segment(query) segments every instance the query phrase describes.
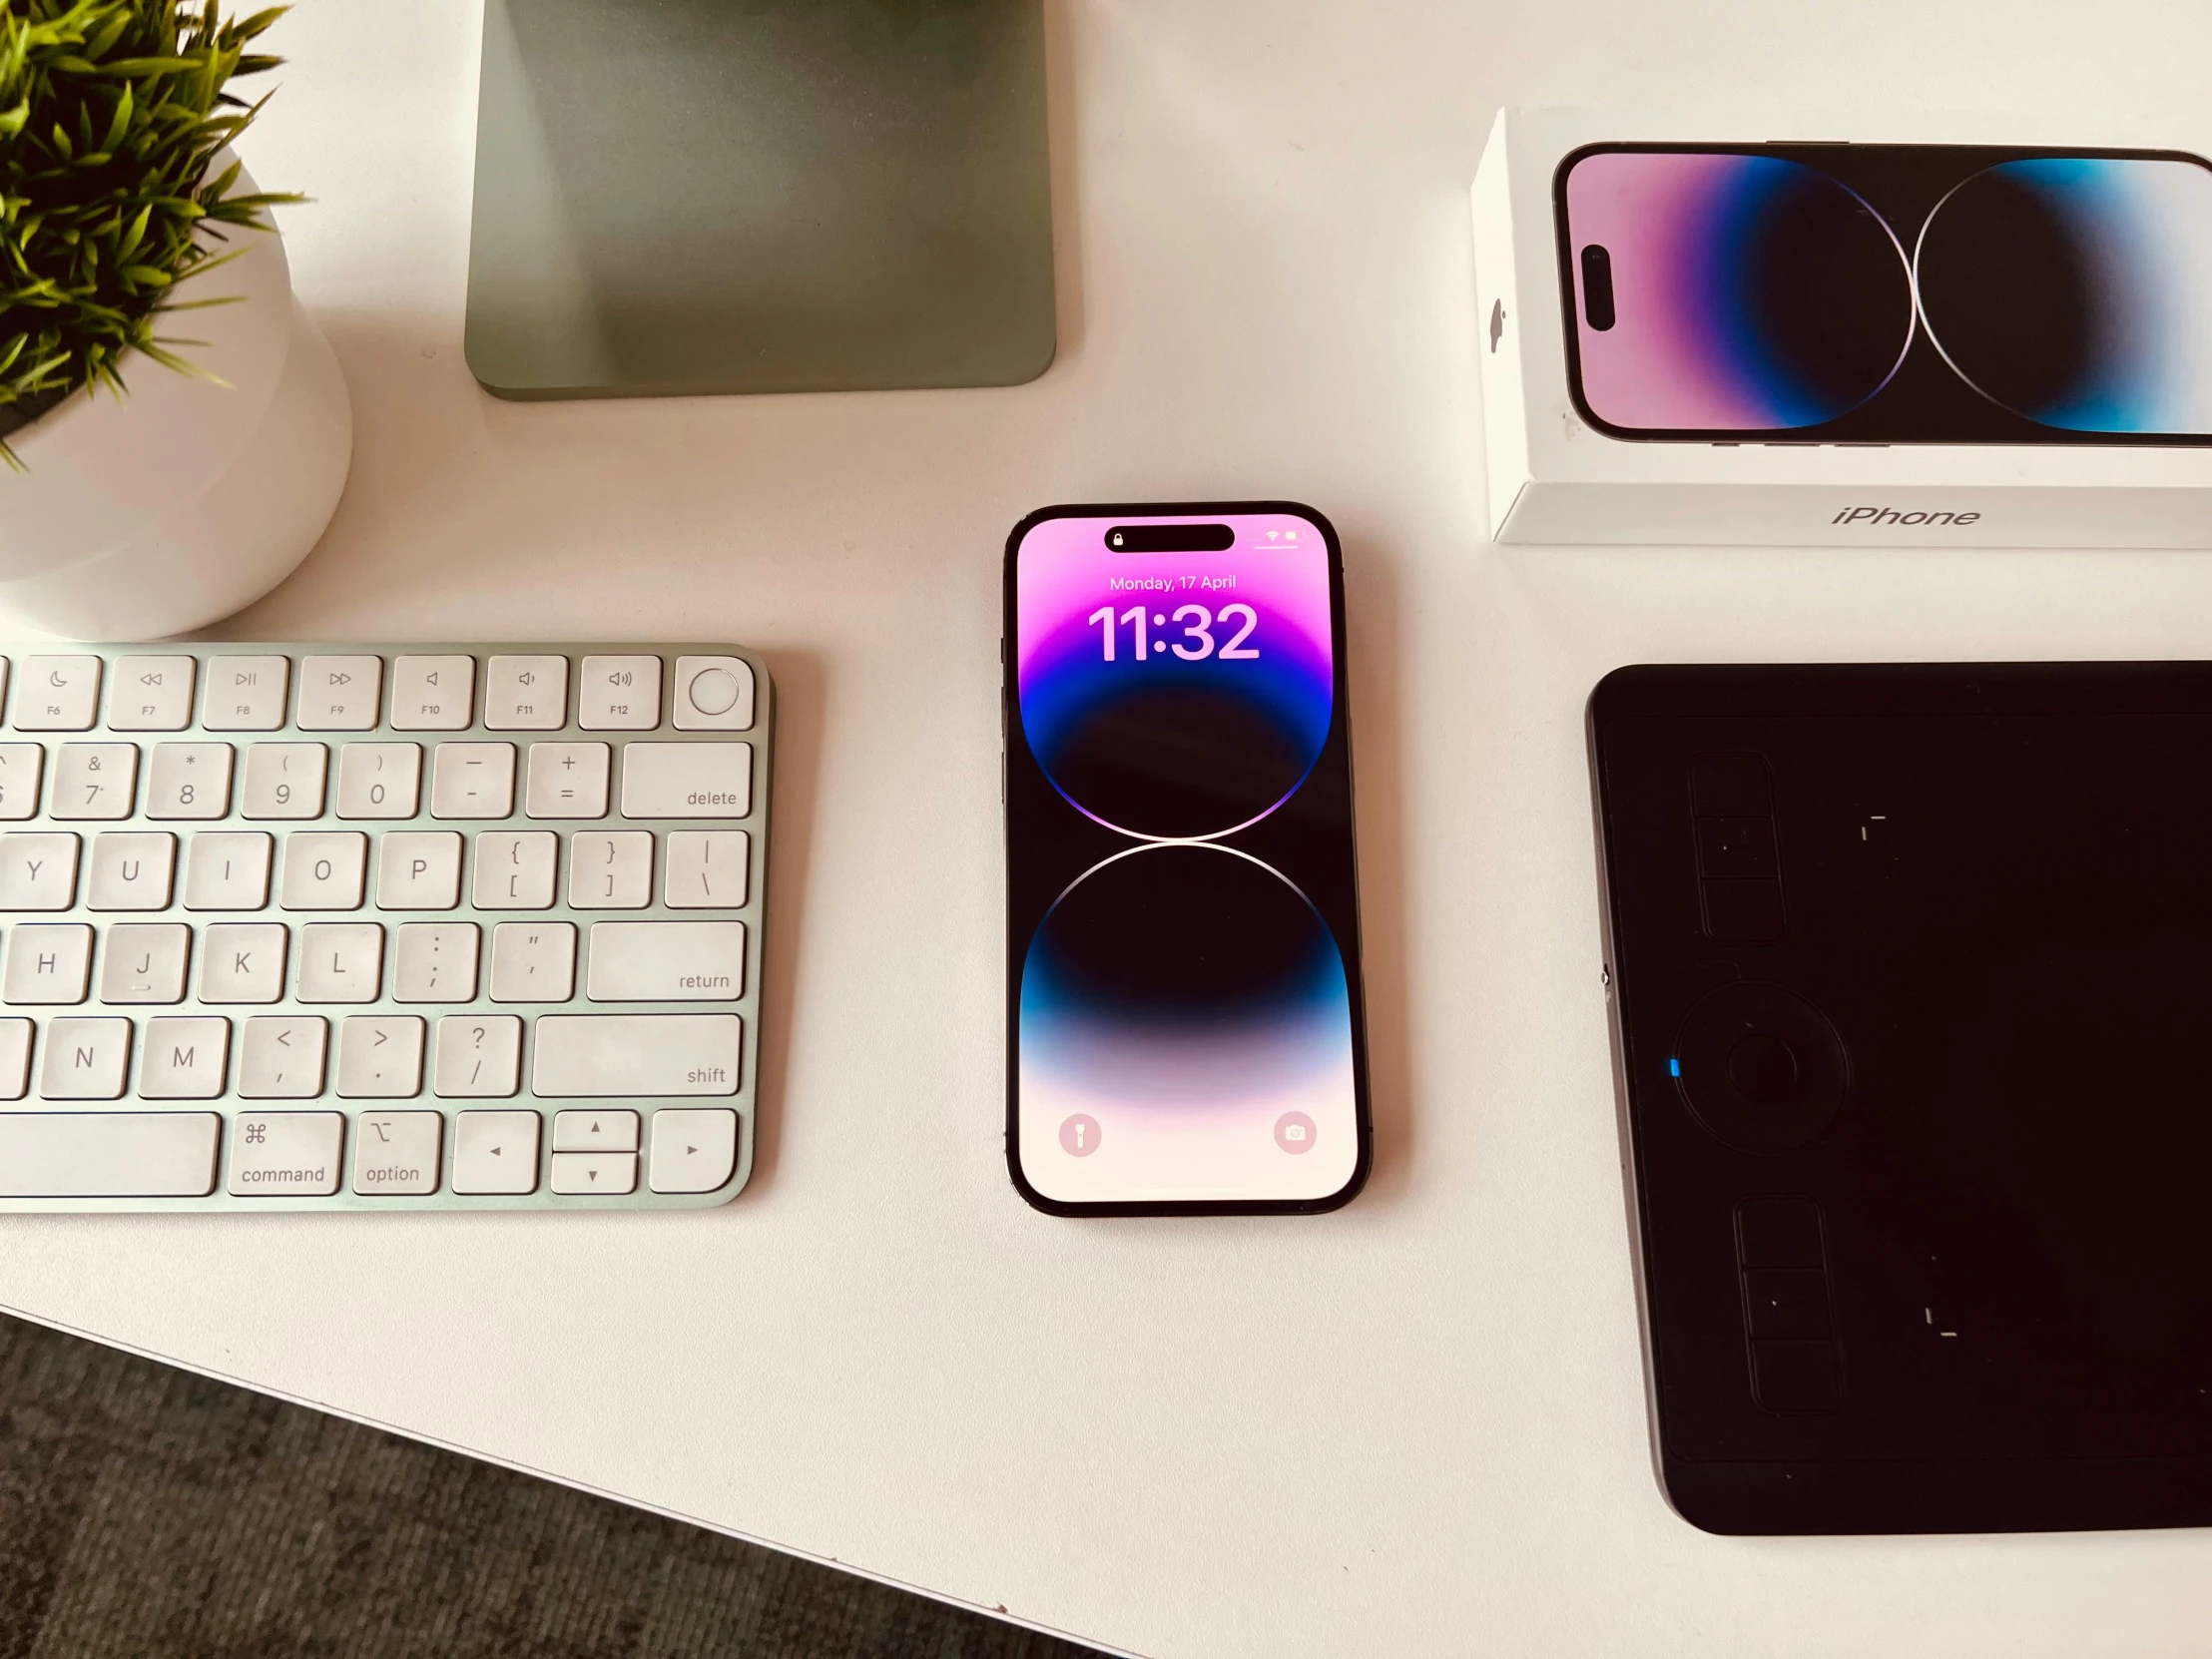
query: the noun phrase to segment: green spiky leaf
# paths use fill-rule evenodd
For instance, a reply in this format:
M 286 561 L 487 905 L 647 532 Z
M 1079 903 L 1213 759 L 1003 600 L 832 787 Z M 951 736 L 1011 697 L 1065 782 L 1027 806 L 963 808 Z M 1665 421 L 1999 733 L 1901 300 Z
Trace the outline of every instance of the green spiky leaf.
M 289 195 L 239 192 L 240 169 L 232 165 L 211 179 L 210 166 L 262 109 L 226 90 L 234 79 L 275 69 L 281 60 L 247 48 L 281 15 L 281 8 L 226 16 L 223 0 L 0 0 L 0 463 L 17 464 L 4 435 L 81 387 L 121 392 L 124 366 L 133 352 L 169 370 L 212 379 L 184 350 L 198 343 L 156 333 L 168 312 L 224 302 L 180 286 L 236 257 L 223 228 L 266 229 L 268 208 L 301 200 Z

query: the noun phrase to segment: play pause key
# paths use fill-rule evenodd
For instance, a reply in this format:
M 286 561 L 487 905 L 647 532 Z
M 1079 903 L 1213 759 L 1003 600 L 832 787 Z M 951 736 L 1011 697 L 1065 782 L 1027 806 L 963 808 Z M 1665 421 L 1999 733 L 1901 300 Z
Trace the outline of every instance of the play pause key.
M 523 1195 L 537 1190 L 540 1114 L 527 1110 L 472 1110 L 455 1114 L 453 1189 L 458 1194 L 495 1195 Z

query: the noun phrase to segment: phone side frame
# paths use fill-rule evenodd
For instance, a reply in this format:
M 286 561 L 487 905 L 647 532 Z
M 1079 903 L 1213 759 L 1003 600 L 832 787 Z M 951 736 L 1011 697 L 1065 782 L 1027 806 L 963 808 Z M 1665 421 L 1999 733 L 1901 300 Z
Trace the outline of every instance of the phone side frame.
M 1309 1215 L 1341 1210 L 1360 1194 L 1371 1175 L 1374 1149 L 1366 1013 L 1363 929 L 1360 911 L 1356 774 L 1351 733 L 1345 592 L 1341 542 L 1333 523 L 1314 507 L 1287 499 L 1225 502 L 1072 503 L 1043 507 L 1024 516 L 1009 532 L 1003 557 L 1000 712 L 1004 930 L 1005 1107 L 1004 1150 L 1010 1182 L 1031 1208 L 1058 1217 Z M 1061 518 L 1203 518 L 1269 513 L 1296 514 L 1322 531 L 1329 567 L 1333 669 L 1332 733 L 1343 737 L 1348 801 L 1347 849 L 1352 861 L 1350 939 L 1336 939 L 1345 961 L 1351 1019 L 1357 1148 L 1354 1169 L 1344 1185 L 1331 1194 L 1309 1199 L 1066 1201 L 1042 1195 L 1025 1177 L 1020 1154 L 1020 970 L 1029 940 L 1015 937 L 1010 767 L 1015 744 L 1022 743 L 1018 689 L 1018 558 L 1024 540 L 1040 524 Z

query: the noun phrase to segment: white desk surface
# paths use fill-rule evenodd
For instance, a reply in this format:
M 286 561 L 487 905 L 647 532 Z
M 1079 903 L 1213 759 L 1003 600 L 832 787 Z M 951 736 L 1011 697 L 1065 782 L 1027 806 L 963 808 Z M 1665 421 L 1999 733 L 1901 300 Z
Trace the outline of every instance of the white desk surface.
M 1602 997 L 1581 705 L 1604 670 L 1637 659 L 2212 655 L 2212 555 L 1498 550 L 1483 545 L 1465 186 L 1499 102 L 1752 101 L 2171 113 L 2174 141 L 2203 145 L 2212 13 L 2200 0 L 1052 0 L 1063 350 L 1041 383 L 1007 390 L 522 406 L 483 396 L 461 357 L 478 12 L 460 0 L 306 0 L 273 36 L 294 62 L 246 152 L 266 184 L 316 198 L 284 217 L 298 286 L 344 360 L 359 421 L 352 484 L 324 545 L 284 588 L 222 632 L 284 639 L 733 636 L 765 649 L 783 690 L 761 1159 L 750 1191 L 726 1210 L 657 1216 L 10 1220 L 0 1227 L 0 1304 L 109 1341 L 1106 1644 L 1156 1654 L 2201 1654 L 2212 1627 L 2212 1534 L 1729 1541 L 1673 1517 L 1651 1474 Z M 1002 537 L 1025 509 L 1057 500 L 1302 497 L 1333 516 L 1346 543 L 1379 1154 L 1366 1196 L 1327 1219 L 1067 1222 L 1026 1210 L 1003 1169 L 996 649 Z

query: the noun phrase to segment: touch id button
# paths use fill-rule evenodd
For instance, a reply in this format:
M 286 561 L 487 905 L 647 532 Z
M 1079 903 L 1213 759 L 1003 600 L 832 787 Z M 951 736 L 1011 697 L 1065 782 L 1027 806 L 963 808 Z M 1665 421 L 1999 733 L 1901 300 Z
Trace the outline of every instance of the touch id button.
M 750 665 L 736 657 L 679 657 L 676 664 L 673 724 L 680 731 L 747 731 L 754 725 L 754 676 Z

